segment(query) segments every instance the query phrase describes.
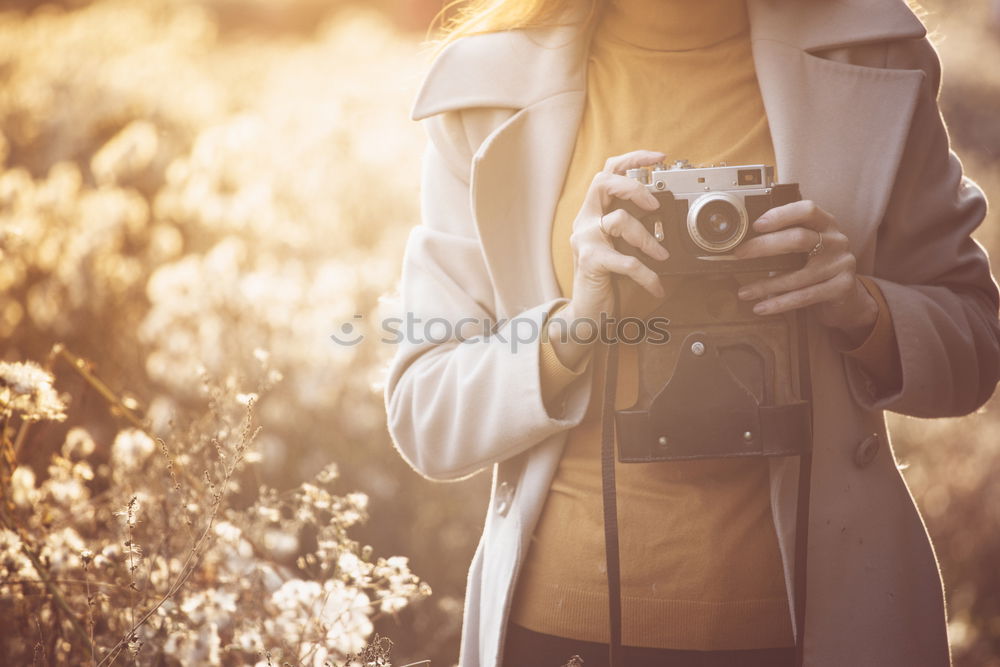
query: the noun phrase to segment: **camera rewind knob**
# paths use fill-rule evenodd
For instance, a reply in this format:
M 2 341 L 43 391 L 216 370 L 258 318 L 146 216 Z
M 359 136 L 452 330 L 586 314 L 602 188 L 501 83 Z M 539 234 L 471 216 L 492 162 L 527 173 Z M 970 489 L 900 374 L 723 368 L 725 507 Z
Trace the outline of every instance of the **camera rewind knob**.
M 643 184 L 649 184 L 650 178 L 650 170 L 645 167 L 635 168 L 626 170 L 626 176 Z

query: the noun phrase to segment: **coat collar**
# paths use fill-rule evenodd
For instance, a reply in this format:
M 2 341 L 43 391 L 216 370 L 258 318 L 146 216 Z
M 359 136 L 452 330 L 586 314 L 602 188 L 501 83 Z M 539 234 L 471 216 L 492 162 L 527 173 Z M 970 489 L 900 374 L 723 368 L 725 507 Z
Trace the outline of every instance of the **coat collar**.
M 510 31 L 470 36 L 445 47 L 435 60 L 413 105 L 411 116 L 415 121 L 449 110 L 478 107 L 524 108 L 547 97 L 585 89 L 584 53 L 588 40 L 580 38 L 585 28 L 585 15 L 578 9 L 568 16 L 564 25 L 550 28 Z M 897 39 L 923 37 L 927 31 L 902 0 L 747 0 L 752 40 L 778 42 L 809 52 Z

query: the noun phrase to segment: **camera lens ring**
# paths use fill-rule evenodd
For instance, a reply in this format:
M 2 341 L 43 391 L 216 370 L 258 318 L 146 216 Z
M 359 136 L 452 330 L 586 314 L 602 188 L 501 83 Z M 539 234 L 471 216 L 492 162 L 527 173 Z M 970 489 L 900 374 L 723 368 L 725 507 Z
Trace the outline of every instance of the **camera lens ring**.
M 693 202 L 689 208 L 687 219 L 687 226 L 689 237 L 700 248 L 708 252 L 717 254 L 730 251 L 740 244 L 747 235 L 749 228 L 748 215 L 742 199 L 728 192 L 722 191 L 717 191 L 703 195 Z M 735 223 L 735 230 L 731 233 L 727 234 L 724 240 L 715 240 L 708 238 L 703 234 L 699 220 L 702 214 L 707 209 L 720 209 L 735 218 L 727 221 Z M 709 207 L 710 203 L 717 205 Z M 717 203 L 725 205 L 720 207 Z

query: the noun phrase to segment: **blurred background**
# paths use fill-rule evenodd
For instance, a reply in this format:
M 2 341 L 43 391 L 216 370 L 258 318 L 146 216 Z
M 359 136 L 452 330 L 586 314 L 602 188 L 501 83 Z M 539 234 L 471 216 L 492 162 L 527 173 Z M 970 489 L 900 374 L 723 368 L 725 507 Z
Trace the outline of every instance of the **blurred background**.
M 391 347 L 369 341 L 352 348 L 333 345 L 328 336 L 359 313 L 361 329 L 391 311 L 406 233 L 418 220 L 418 161 L 425 137 L 407 113 L 430 57 L 421 40 L 440 3 L 433 0 L 102 0 L 50 2 L 3 2 L 0 11 L 0 360 L 44 360 L 57 341 L 88 360 L 111 387 L 139 406 L 157 430 L 169 429 L 172 417 L 204 399 L 196 391 L 200 374 L 254 376 L 262 349 L 285 378 L 260 404 L 260 476 L 277 489 L 295 486 L 330 462 L 338 463 L 344 487 L 368 493 L 370 519 L 354 536 L 382 553 L 403 554 L 435 593 L 375 625 L 393 640 L 396 665 L 427 659 L 437 666 L 455 663 L 466 569 L 474 551 L 487 501 L 487 475 L 451 485 L 427 482 L 407 468 L 391 447 L 382 410 L 382 378 Z M 1000 396 L 977 414 L 961 419 L 926 421 L 892 417 L 895 450 L 933 537 L 946 585 L 954 653 L 958 667 L 1000 666 L 1000 433 Z M 1000 10 L 985 0 L 927 0 L 922 3 L 944 62 L 943 112 L 967 172 L 1000 203 Z M 31 431 L 27 462 L 43 476 L 46 462 L 73 426 L 86 427 L 104 457 L 119 425 L 89 384 L 55 366 L 56 388 L 72 398 L 67 422 L 44 424 Z M 995 257 L 1000 251 L 1000 221 L 994 211 L 977 235 Z

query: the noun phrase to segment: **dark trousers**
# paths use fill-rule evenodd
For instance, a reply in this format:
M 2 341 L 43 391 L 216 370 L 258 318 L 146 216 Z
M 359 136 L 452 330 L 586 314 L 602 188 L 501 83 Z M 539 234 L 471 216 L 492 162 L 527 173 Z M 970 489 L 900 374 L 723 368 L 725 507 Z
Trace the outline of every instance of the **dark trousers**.
M 534 632 L 514 624 L 509 623 L 504 648 L 503 667 L 561 667 L 567 664 L 574 655 L 582 659 L 582 667 L 608 667 L 608 644 L 581 641 Z M 704 651 L 624 647 L 624 661 L 626 667 L 792 667 L 794 663 L 794 647 L 740 650 Z

